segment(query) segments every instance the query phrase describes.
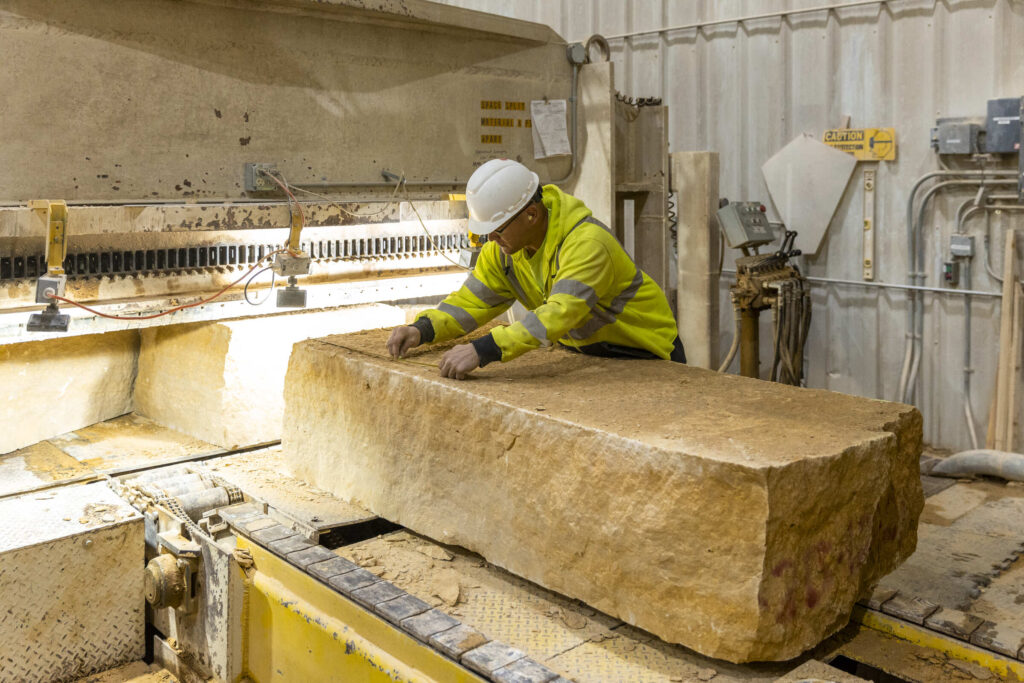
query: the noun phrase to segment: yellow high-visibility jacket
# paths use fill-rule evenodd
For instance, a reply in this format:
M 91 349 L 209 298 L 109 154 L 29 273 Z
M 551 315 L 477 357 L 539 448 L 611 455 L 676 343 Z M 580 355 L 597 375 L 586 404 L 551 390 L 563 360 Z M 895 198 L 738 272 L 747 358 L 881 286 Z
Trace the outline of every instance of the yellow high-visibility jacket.
M 636 266 L 612 233 L 596 219 L 583 202 L 552 185 L 543 186 L 543 202 L 548 212 L 548 229 L 543 243 L 531 259 L 525 249 L 506 257 L 495 242 L 487 242 L 482 249 L 475 268 L 461 288 L 447 297 L 437 308 L 421 312 L 413 324 L 421 331 L 421 342 L 442 342 L 464 335 L 502 313 L 518 299 L 530 312 L 524 319 L 508 326 L 494 328 L 490 334 L 473 342 L 484 365 L 495 360 L 508 361 L 551 341 L 586 352 L 590 346 L 605 343 L 647 351 L 661 359 L 669 359 L 677 333 L 675 320 L 662 288 Z

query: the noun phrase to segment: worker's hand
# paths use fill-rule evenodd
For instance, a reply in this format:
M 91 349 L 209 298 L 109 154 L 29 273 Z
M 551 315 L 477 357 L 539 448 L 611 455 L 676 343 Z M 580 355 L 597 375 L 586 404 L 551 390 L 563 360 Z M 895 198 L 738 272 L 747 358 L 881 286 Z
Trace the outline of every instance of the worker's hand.
M 461 380 L 465 378 L 480 365 L 480 358 L 473 344 L 460 344 L 451 349 L 444 354 L 439 367 L 442 376 Z
M 386 348 L 393 358 L 399 358 L 404 357 L 409 350 L 420 344 L 421 338 L 421 334 L 418 328 L 411 326 L 401 326 L 394 328 L 386 344 Z

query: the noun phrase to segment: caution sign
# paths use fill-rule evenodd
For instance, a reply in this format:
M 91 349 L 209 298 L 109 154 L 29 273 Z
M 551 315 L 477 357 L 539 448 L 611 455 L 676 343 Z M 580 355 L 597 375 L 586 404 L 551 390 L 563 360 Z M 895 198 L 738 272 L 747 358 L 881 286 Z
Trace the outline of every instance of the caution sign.
M 895 130 L 891 128 L 871 128 L 859 129 L 846 128 L 827 130 L 823 136 L 823 142 L 832 147 L 854 155 L 856 159 L 864 161 L 894 161 L 896 157 L 896 149 Z

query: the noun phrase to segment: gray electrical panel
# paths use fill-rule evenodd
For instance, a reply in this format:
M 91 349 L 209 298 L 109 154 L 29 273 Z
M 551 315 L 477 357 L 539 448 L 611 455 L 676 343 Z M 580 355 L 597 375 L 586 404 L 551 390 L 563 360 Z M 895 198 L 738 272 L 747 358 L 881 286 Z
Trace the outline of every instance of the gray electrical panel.
M 1016 153 L 1020 149 L 1021 135 L 1021 105 L 1022 97 L 993 99 L 988 100 L 987 109 L 985 151 L 989 153 L 1004 154 Z
M 773 242 L 775 238 L 769 225 L 764 206 L 758 202 L 734 202 L 721 207 L 717 213 L 720 225 L 730 248 L 749 248 L 759 246 Z
M 973 236 L 959 234 L 955 234 L 950 236 L 950 253 L 955 257 L 972 257 L 974 254 L 974 240 Z
M 936 120 L 936 127 L 932 129 L 932 147 L 940 154 L 975 154 L 980 152 L 979 135 L 982 129 L 981 121 L 977 119 L 959 118 L 944 118 Z

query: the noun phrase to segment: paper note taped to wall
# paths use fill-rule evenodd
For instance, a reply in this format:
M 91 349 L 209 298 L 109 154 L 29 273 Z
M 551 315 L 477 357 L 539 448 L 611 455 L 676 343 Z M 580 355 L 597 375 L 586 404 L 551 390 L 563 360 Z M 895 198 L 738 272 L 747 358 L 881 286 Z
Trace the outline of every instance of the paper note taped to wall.
M 535 159 L 539 159 L 572 154 L 569 140 L 566 120 L 567 104 L 566 100 L 533 100 L 531 104 L 532 125 Z

